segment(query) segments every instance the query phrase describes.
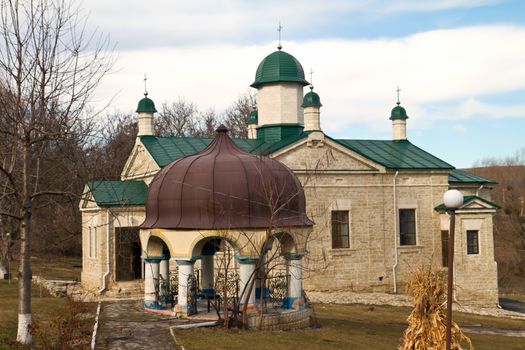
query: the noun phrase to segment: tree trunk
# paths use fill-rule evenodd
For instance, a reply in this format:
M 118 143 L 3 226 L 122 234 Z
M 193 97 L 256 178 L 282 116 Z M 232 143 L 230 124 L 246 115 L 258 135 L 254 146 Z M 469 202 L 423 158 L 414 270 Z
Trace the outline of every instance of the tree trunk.
M 31 281 L 32 277 L 31 262 L 31 221 L 32 201 L 29 188 L 30 184 L 29 168 L 30 164 L 30 146 L 27 142 L 24 144 L 23 163 L 23 218 L 22 227 L 20 231 L 20 261 L 18 274 L 19 286 L 19 301 L 17 341 L 23 344 L 31 344 L 32 340 L 31 331 L 32 320 L 31 303 Z

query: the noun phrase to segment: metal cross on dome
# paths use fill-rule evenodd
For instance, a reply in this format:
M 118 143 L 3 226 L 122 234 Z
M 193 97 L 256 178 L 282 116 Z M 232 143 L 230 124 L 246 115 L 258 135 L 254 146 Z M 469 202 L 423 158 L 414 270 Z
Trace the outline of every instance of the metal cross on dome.
M 313 76 L 314 72 L 312 68 L 311 68 L 309 73 L 310 77 L 310 89 L 313 90 Z
M 144 80 L 143 78 L 144 84 L 144 95 L 146 96 L 148 95 L 147 88 L 147 77 L 145 73 L 144 75 Z
M 401 90 L 398 85 L 396 92 L 397 92 L 397 105 L 400 105 L 400 92 Z
M 281 38 L 281 32 L 283 28 L 283 25 L 282 27 L 280 20 L 279 23 L 278 28 L 277 30 L 279 34 L 278 33 L 279 39 L 278 50 L 281 50 L 282 49 Z

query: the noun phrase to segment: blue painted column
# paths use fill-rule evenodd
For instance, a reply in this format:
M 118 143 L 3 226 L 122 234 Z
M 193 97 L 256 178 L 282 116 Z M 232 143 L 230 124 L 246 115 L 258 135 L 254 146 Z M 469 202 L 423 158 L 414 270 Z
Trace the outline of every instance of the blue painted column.
M 162 257 L 144 257 L 145 266 L 144 297 L 144 308 L 159 309 L 159 304 L 157 299 L 158 295 L 159 269 L 159 263 Z
M 255 273 L 256 263 L 256 259 L 251 257 L 237 257 L 240 267 L 240 277 L 239 294 L 242 294 L 241 304 L 248 304 L 248 308 L 255 308 L 255 282 L 253 285 L 253 290 L 249 294 L 249 288 L 252 284 L 252 280 L 256 278 Z
M 202 275 L 201 284 L 201 291 L 204 295 L 215 296 L 214 281 L 214 254 L 203 254 L 201 261 L 201 277 Z
M 288 295 L 285 299 L 283 306 L 284 308 L 293 309 L 304 309 L 304 300 L 302 294 L 302 259 L 303 255 L 294 253 L 285 253 L 284 256 L 286 260 L 287 274 L 289 276 L 288 285 Z
M 172 301 L 170 290 L 169 269 L 169 257 L 165 255 L 161 261 L 160 259 L 159 266 L 159 297 L 162 308 L 168 308 Z
M 187 315 L 188 311 L 188 277 L 194 274 L 194 264 L 195 260 L 191 259 L 192 260 L 176 260 L 178 267 L 178 297 L 177 304 L 175 307 L 175 311 L 183 315 Z

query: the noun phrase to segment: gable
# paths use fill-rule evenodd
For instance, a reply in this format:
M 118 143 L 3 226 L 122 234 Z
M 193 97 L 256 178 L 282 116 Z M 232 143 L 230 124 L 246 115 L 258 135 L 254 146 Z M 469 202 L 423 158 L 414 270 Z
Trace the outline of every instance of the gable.
M 85 185 L 83 191 L 83 195 L 79 204 L 80 210 L 87 209 L 96 209 L 100 208 L 95 201 L 93 197 L 93 195 L 88 185 Z
M 493 212 L 496 210 L 501 208 L 499 205 L 488 200 L 474 195 L 466 196 L 465 195 L 463 205 L 457 209 L 457 213 L 462 211 L 467 212 L 474 212 L 479 211 L 484 212 L 488 211 Z M 449 209 L 442 203 L 434 208 L 435 210 L 440 212 L 444 212 Z
M 160 169 L 160 168 L 147 150 L 139 139 L 137 139 L 130 155 L 128 158 L 121 174 L 121 178 L 124 180 L 136 179 L 151 176 L 157 173 Z
M 377 164 L 354 152 L 345 148 L 329 139 L 316 137 L 314 135 L 282 149 L 270 155 L 286 165 L 295 172 L 306 171 L 341 172 L 383 172 L 386 170 L 381 165 Z

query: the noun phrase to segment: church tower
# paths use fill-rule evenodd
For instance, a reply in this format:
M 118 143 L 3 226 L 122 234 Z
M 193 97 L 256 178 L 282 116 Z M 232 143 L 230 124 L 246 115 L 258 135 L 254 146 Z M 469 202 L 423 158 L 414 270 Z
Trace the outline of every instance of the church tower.
M 400 105 L 399 92 L 401 91 L 398 86 L 397 93 L 397 106 L 392 109 L 390 118 L 389 118 L 392 122 L 392 140 L 407 140 L 406 129 L 406 121 L 408 117 L 406 110 Z
M 321 131 L 320 122 L 320 108 L 322 106 L 319 95 L 313 91 L 314 88 L 312 84 L 310 87 L 310 91 L 304 96 L 302 106 L 304 109 L 304 131 Z
M 145 92 L 144 94 L 144 98 L 139 101 L 138 106 L 136 111 L 138 114 L 138 132 L 137 136 L 154 135 L 154 127 L 153 114 L 157 112 L 154 103 L 151 99 L 147 97 L 149 93 Z
M 257 131 L 257 138 L 267 139 L 269 136 L 273 139 L 278 138 L 295 133 L 300 133 L 304 125 L 303 102 L 303 87 L 310 84 L 305 79 L 304 71 L 299 61 L 291 55 L 281 50 L 281 45 L 279 45 L 278 50 L 265 57 L 259 65 L 256 72 L 255 80 L 250 86 L 258 90 L 257 97 L 257 110 L 258 114 Z

